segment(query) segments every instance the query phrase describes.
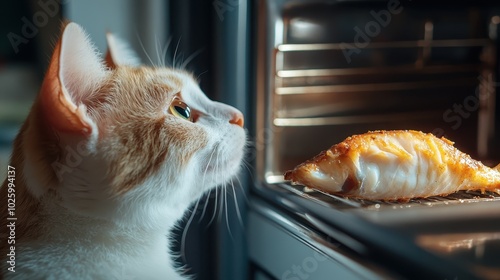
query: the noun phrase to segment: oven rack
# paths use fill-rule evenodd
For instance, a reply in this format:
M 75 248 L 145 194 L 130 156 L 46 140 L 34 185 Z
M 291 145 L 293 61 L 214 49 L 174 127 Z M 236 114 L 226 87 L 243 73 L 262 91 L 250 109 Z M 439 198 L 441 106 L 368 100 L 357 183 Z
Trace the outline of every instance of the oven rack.
M 491 201 L 500 201 L 500 190 L 496 191 L 461 191 L 445 196 L 435 196 L 424 198 L 416 198 L 405 201 L 394 201 L 370 200 L 351 198 L 347 198 L 327 193 L 300 185 L 294 185 L 287 183 L 277 183 L 278 186 L 307 199 L 313 200 L 321 204 L 334 208 L 342 210 L 355 209 L 377 210 L 386 209 L 398 209 L 420 207 L 431 207 L 443 205 L 464 204 Z

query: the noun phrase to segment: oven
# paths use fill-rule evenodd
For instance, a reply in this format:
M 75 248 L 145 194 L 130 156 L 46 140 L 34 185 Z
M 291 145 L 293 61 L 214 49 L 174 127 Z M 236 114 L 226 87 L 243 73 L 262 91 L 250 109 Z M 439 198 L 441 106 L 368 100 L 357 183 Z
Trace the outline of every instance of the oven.
M 253 184 L 249 201 L 247 233 L 251 279 L 500 279 L 500 195 L 495 192 L 461 192 L 444 197 L 433 197 L 402 202 L 391 202 L 348 199 L 289 184 L 282 176 L 285 171 L 351 135 L 384 129 L 413 129 L 445 136 L 455 142 L 457 147 L 475 158 L 492 164 L 499 160 L 499 114 L 497 97 L 500 4 L 487 1 L 441 2 L 400 0 L 374 1 L 353 1 L 257 0 L 252 6 L 253 76 L 255 83 L 253 104 L 255 116 L 254 135 L 255 139 Z

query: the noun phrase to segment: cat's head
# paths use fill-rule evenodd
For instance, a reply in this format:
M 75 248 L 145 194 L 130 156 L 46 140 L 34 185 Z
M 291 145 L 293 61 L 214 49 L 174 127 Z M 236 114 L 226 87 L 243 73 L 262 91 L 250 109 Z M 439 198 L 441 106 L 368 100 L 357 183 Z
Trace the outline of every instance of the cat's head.
M 179 69 L 141 66 L 134 53 L 112 35 L 108 34 L 108 51 L 105 61 L 101 59 L 85 33 L 77 24 L 70 23 L 65 26 L 61 38 L 56 46 L 38 98 L 32 110 L 24 134 L 26 179 L 30 190 L 37 198 L 49 194 L 57 197 L 62 205 L 74 211 L 92 215 L 118 208 L 123 212 L 128 208 L 146 208 L 151 207 L 163 212 L 163 206 L 184 211 L 186 206 L 211 188 L 226 183 L 238 172 L 243 156 L 246 136 L 241 112 L 230 106 L 212 101 L 206 97 L 191 74 Z

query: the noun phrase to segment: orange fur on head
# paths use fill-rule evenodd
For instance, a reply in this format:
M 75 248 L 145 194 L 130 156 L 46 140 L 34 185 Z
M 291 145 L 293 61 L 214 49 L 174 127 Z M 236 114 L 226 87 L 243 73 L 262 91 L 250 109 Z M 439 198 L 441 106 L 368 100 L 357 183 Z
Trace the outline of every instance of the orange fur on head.
M 115 81 L 110 88 L 104 88 L 111 98 L 104 97 L 103 104 L 111 108 L 121 108 L 121 111 L 110 111 L 105 114 L 105 119 L 109 119 L 114 123 L 119 123 L 108 130 L 105 137 L 111 139 L 109 143 L 109 153 L 114 156 L 110 167 L 111 175 L 114 179 L 112 184 L 113 190 L 119 193 L 125 192 L 143 181 L 154 172 L 158 170 L 163 162 L 167 160 L 169 147 L 174 146 L 179 150 L 184 151 L 184 157 L 176 164 L 185 165 L 196 151 L 207 144 L 206 133 L 199 127 L 193 126 L 188 129 L 180 122 L 171 116 L 165 116 L 166 106 L 158 106 L 158 104 L 168 104 L 182 87 L 182 81 L 167 71 L 160 71 L 145 67 L 134 68 L 120 67 L 113 74 L 111 79 Z M 144 80 L 150 80 L 149 86 L 144 85 Z M 130 162 L 135 162 L 135 165 L 130 165 Z M 191 141 L 196 138 L 196 142 Z

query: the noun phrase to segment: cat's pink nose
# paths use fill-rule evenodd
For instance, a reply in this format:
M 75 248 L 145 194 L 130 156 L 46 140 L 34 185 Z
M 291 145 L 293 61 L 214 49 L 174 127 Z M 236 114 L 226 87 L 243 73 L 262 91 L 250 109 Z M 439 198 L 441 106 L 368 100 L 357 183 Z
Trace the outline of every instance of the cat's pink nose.
M 228 121 L 232 124 L 235 124 L 241 127 L 243 127 L 244 123 L 244 118 L 242 114 L 243 113 L 238 112 L 234 112 L 233 114 L 232 112 L 232 117 L 230 121 Z

